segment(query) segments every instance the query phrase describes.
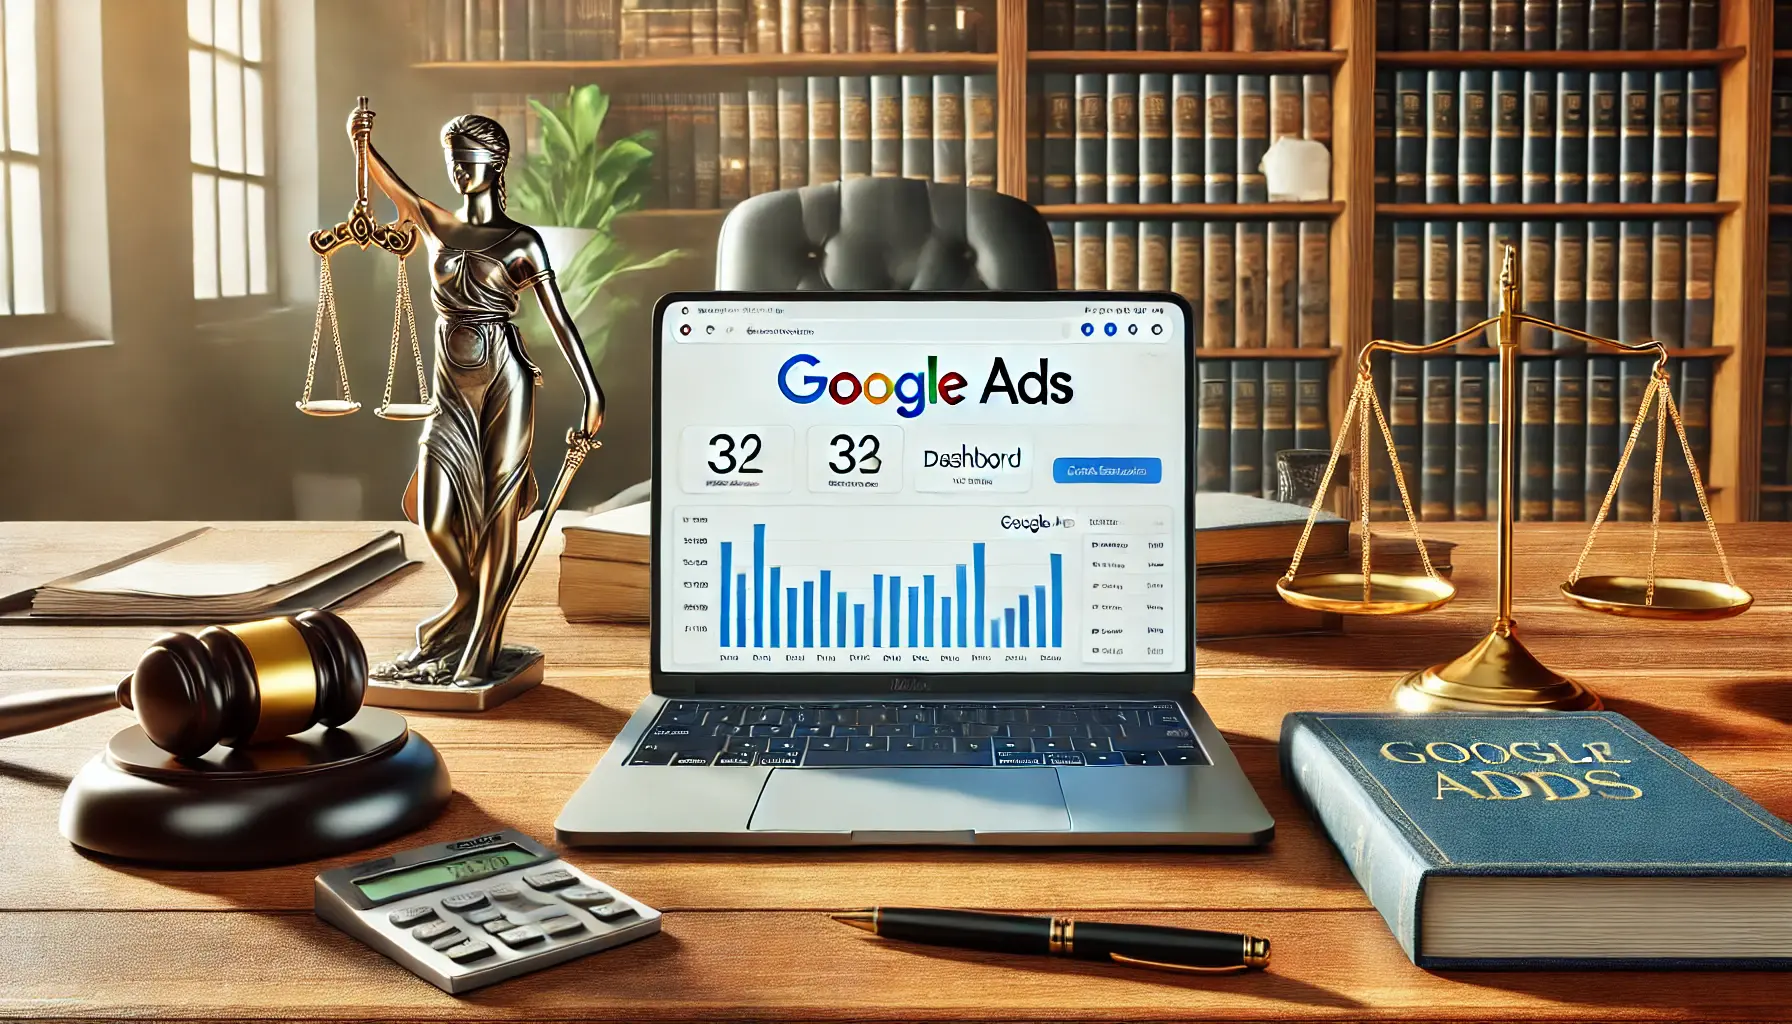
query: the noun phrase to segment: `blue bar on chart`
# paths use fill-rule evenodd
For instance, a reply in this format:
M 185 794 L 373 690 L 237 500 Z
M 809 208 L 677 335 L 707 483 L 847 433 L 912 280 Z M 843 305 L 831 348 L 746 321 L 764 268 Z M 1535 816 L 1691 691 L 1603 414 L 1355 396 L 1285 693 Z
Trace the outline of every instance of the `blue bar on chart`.
M 1045 587 L 1040 585 L 1034 585 L 1033 605 L 1035 613 L 1035 630 L 1034 635 L 1036 645 L 1043 647 L 1047 645 L 1047 616 Z
M 1018 600 L 1019 646 L 1026 647 L 1031 646 L 1029 624 L 1030 619 L 1029 610 L 1029 598 L 1025 595 L 1021 595 Z
M 835 621 L 837 625 L 837 646 L 844 648 L 848 646 L 846 637 L 847 621 L 847 601 L 845 591 L 836 592 L 836 608 Z
M 908 628 L 908 647 L 913 648 L 921 646 L 919 641 L 918 628 L 918 621 L 920 617 L 919 588 L 911 585 L 907 588 Z
M 737 646 L 745 647 L 747 642 L 746 612 L 747 592 L 747 575 L 743 572 L 736 575 L 736 630 Z
M 944 596 L 941 600 L 941 647 L 952 647 L 952 598 Z
M 778 595 L 781 591 L 780 567 L 771 567 L 769 571 L 770 619 L 769 625 L 770 639 L 770 647 L 777 649 L 780 645 L 780 605 L 778 599 Z
M 1056 553 L 1050 554 L 1052 606 L 1051 619 L 1052 626 L 1051 647 L 1062 647 L 1063 595 L 1062 578 L 1063 572 L 1063 555 Z
M 900 620 L 899 606 L 902 592 L 900 576 L 892 575 L 888 578 L 889 631 L 887 644 L 891 647 L 901 647 Z
M 795 649 L 798 645 L 798 627 L 797 620 L 798 598 L 798 589 L 794 587 L 787 587 L 786 592 L 786 621 L 787 647 Z
M 861 648 L 865 647 L 865 605 L 860 602 L 855 602 L 853 606 L 854 612 L 854 647 Z
M 766 564 L 765 555 L 765 524 L 756 524 L 754 528 L 753 609 L 753 646 L 764 647 L 762 633 L 764 569 Z
M 803 598 L 803 625 L 802 629 L 803 647 L 810 648 L 815 646 L 814 636 L 815 614 L 815 583 L 811 581 L 805 581 L 802 588 Z
M 922 646 L 930 648 L 934 646 L 934 621 L 933 610 L 935 606 L 934 589 L 935 578 L 933 574 L 924 574 L 923 579 L 923 592 L 921 598 L 923 605 L 927 610 L 924 624 Z
M 882 641 L 883 576 L 875 573 L 872 578 L 872 647 L 882 647 Z
M 720 560 L 721 582 L 719 605 L 719 646 L 724 647 L 730 646 L 730 616 L 732 565 L 732 543 L 724 540 L 720 545 Z
M 985 637 L 983 623 L 985 612 L 985 545 L 981 543 L 973 543 L 973 561 L 975 600 L 976 633 L 975 646 L 980 647 L 985 646 Z
M 832 607 L 830 592 L 831 572 L 825 569 L 819 571 L 819 608 L 820 622 L 819 626 L 820 646 L 825 648 L 830 646 L 830 611 Z

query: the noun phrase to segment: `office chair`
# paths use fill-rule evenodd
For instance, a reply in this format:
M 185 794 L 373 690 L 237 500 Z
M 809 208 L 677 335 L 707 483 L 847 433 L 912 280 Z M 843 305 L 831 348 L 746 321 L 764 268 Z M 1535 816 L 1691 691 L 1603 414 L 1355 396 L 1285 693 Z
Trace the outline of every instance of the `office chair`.
M 860 178 L 762 194 L 738 204 L 726 217 L 718 238 L 716 288 L 732 290 L 1054 290 L 1057 278 L 1052 238 L 1046 223 L 1028 202 L 994 192 L 901 178 Z

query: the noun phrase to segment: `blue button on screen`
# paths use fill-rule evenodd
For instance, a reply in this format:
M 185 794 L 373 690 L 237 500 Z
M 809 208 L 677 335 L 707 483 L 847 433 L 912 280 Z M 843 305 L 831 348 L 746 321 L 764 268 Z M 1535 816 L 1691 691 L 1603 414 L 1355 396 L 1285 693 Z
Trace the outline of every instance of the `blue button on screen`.
M 1067 457 L 1053 459 L 1053 481 L 1060 484 L 1096 483 L 1105 484 L 1156 484 L 1162 481 L 1162 460 L 1154 457 L 1119 458 Z

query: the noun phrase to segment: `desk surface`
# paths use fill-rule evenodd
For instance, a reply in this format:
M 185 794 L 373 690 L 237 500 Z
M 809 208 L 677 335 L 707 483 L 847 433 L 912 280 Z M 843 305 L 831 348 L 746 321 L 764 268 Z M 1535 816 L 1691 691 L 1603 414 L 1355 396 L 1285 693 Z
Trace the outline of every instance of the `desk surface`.
M 1425 973 L 1408 962 L 1337 856 L 1279 780 L 1274 739 L 1288 710 L 1380 710 L 1398 672 L 1456 655 L 1480 636 L 1492 614 L 1492 527 L 1434 524 L 1425 533 L 1454 541 L 1458 601 L 1426 617 L 1354 621 L 1347 636 L 1229 642 L 1201 647 L 1199 693 L 1279 825 L 1269 849 L 1246 853 L 912 849 L 794 852 L 569 851 L 568 860 L 667 913 L 663 936 L 455 1000 L 311 916 L 311 878 L 320 870 L 369 855 L 246 873 L 182 872 L 107 866 L 77 854 L 56 832 L 58 802 L 70 778 L 128 718 L 120 711 L 1 744 L 0 1017 L 367 1020 L 616 1018 L 821 1020 L 984 1019 L 1781 1019 L 1792 1004 L 1792 974 Z M 1520 526 L 1516 613 L 1523 636 L 1549 665 L 1588 681 L 1621 711 L 1782 816 L 1792 816 L 1792 783 L 1785 764 L 1792 700 L 1785 637 L 1792 633 L 1791 526 L 1748 523 L 1723 530 L 1740 582 L 1758 597 L 1747 616 L 1707 625 L 1659 625 L 1577 611 L 1556 595 L 1584 536 L 1577 526 Z M 391 848 L 515 827 L 551 842 L 553 818 L 647 690 L 645 629 L 566 625 L 555 603 L 557 537 L 522 592 L 509 636 L 547 651 L 546 684 L 483 718 L 414 714 L 411 722 L 445 753 L 457 794 L 439 822 Z M 884 902 L 1027 911 L 1249 931 L 1274 940 L 1274 970 L 1215 980 L 896 945 L 829 922 L 820 912 Z M 128 670 L 156 629 L 129 627 L 76 628 L 0 627 L 0 693 L 112 681 Z M 177 533 L 191 524 L 0 524 L 0 592 L 9 592 Z M 443 603 L 447 582 L 428 565 L 360 598 L 344 612 L 376 654 L 404 647 L 414 622 Z M 1663 572 L 1716 572 L 1699 527 L 1669 527 Z M 1593 565 L 1617 568 L 1646 551 L 1646 527 L 1608 525 Z M 282 524 L 256 524 L 277 544 Z

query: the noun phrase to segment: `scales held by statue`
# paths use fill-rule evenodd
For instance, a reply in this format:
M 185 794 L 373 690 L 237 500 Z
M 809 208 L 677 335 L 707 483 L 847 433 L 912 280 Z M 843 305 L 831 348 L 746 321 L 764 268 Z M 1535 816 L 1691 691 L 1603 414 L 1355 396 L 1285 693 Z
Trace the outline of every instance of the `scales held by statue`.
M 371 143 L 374 114 L 362 96 L 347 124 L 355 158 L 356 200 L 347 220 L 312 234 L 309 244 L 320 257 L 319 301 L 299 411 L 316 416 L 343 416 L 360 410 L 347 380 L 330 258 L 347 245 L 381 250 L 398 258 L 397 288 L 384 392 L 375 413 L 382 419 L 423 422 L 417 467 L 403 494 L 404 514 L 421 528 L 456 591 L 447 607 L 417 627 L 416 646 L 371 670 L 366 703 L 391 707 L 478 711 L 502 703 L 541 681 L 542 652 L 501 642 L 506 617 L 579 467 L 600 444 L 593 438 L 603 419 L 603 395 L 536 231 L 505 214 L 505 170 L 510 158 L 509 138 L 496 120 L 465 114 L 444 125 L 442 139 L 451 179 L 463 201 L 457 212 L 432 203 L 407 186 Z M 518 521 L 537 508 L 540 496 L 533 471 L 534 390 L 542 381 L 513 322 L 524 292 L 533 292 L 549 329 L 584 393 L 584 419 L 567 431 L 567 452 L 527 543 L 518 545 Z M 417 333 L 405 260 L 420 244 L 429 260 L 432 307 L 438 312 L 433 387 Z M 407 333 L 417 379 L 417 402 L 393 401 L 401 343 Z M 338 398 L 313 397 L 326 324 L 336 365 Z M 370 206 L 371 184 L 393 202 L 398 214 L 390 225 L 376 222 Z
M 1468 652 L 1449 662 L 1405 674 L 1394 686 L 1394 704 L 1409 711 L 1598 709 L 1600 698 L 1585 686 L 1546 667 L 1518 638 L 1512 613 L 1515 430 L 1520 419 L 1517 406 L 1520 327 L 1527 325 L 1621 352 L 1656 355 L 1655 365 L 1609 486 L 1575 566 L 1559 590 L 1567 600 L 1590 610 L 1654 620 L 1701 621 L 1739 615 L 1752 604 L 1752 596 L 1736 584 L 1714 524 L 1703 482 L 1669 386 L 1666 346 L 1657 341 L 1633 344 L 1606 339 L 1523 313 L 1517 280 L 1515 248 L 1504 250 L 1500 278 L 1500 314 L 1441 340 L 1423 345 L 1373 340 L 1360 353 L 1357 377 L 1303 534 L 1277 590 L 1286 602 L 1303 608 L 1352 615 L 1417 614 L 1441 607 L 1456 595 L 1454 584 L 1440 577 L 1429 560 L 1391 434 L 1371 376 L 1371 354 L 1381 350 L 1417 356 L 1441 351 L 1495 328 L 1499 363 L 1499 448 L 1497 613 L 1489 633 Z M 1369 492 L 1364 473 L 1353 474 L 1362 532 L 1360 572 L 1298 573 L 1308 538 L 1327 495 L 1331 479 L 1356 426 L 1355 466 L 1368 467 L 1372 423 L 1378 428 L 1424 572 L 1407 576 L 1373 571 Z M 1649 560 L 1646 576 L 1582 574 L 1642 432 L 1652 425 L 1656 433 Z M 1722 582 L 1657 576 L 1663 462 L 1671 422 L 1723 576 Z

